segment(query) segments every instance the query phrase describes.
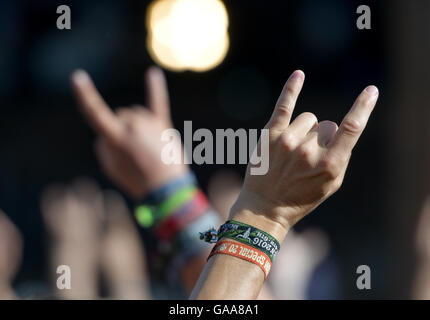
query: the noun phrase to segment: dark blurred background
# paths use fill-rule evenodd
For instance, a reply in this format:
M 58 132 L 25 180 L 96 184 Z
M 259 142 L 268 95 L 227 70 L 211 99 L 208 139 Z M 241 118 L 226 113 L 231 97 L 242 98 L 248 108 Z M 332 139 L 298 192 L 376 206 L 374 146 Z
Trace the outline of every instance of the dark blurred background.
M 368 84 L 377 85 L 380 91 L 380 99 L 366 130 L 355 150 L 342 189 L 296 226 L 298 230 L 310 226 L 318 226 L 327 232 L 338 262 L 341 280 L 341 298 L 408 298 L 412 268 L 411 237 L 415 214 L 424 193 L 423 181 L 429 176 L 422 169 L 423 160 L 428 158 L 428 151 L 416 152 L 404 149 L 410 138 L 423 147 L 415 138 L 426 132 L 416 129 L 423 114 L 416 112 L 409 117 L 405 127 L 415 127 L 414 136 L 401 135 L 403 116 L 413 110 L 425 110 L 426 87 L 410 88 L 410 96 L 415 97 L 414 106 L 399 103 L 409 100 L 406 92 L 399 101 L 398 96 L 405 82 L 426 80 L 428 41 L 424 35 L 417 32 L 428 25 L 429 6 L 421 1 L 364 1 L 324 0 L 275 1 L 225 0 L 229 21 L 230 48 L 223 62 L 214 69 L 204 72 L 166 72 L 169 87 L 174 123 L 183 132 L 183 120 L 193 120 L 193 128 L 262 128 L 267 120 L 285 81 L 292 71 L 299 68 L 305 71 L 307 80 L 296 108 L 296 114 L 305 111 L 314 112 L 320 120 L 330 119 L 339 123 L 361 90 Z M 69 86 L 69 75 L 75 68 L 84 68 L 91 74 L 99 90 L 112 107 L 145 102 L 143 72 L 154 63 L 146 47 L 145 13 L 150 1 L 0 1 L 0 206 L 23 233 L 25 246 L 22 268 L 15 281 L 16 286 L 31 282 L 43 281 L 46 277 L 46 246 L 39 199 L 43 187 L 54 182 L 67 182 L 77 176 L 93 176 L 104 186 L 112 187 L 102 174 L 93 153 L 93 134 L 78 113 Z M 356 286 L 356 268 L 363 264 L 370 265 L 372 272 L 372 289 L 360 291 Z M 357 7 L 363 4 L 370 6 L 372 15 L 372 30 L 357 30 Z M 63 4 L 71 6 L 72 30 L 58 30 L 56 7 Z M 206 189 L 209 178 L 221 165 L 192 166 L 202 187 Z M 227 166 L 243 175 L 246 166 Z M 407 183 L 419 178 L 416 188 L 407 187 Z M 409 75 L 406 70 L 408 62 L 413 70 Z M 408 191 L 414 193 L 415 198 L 406 197 Z M 407 205 L 411 200 L 417 207 Z M 413 156 L 418 160 L 412 165 Z

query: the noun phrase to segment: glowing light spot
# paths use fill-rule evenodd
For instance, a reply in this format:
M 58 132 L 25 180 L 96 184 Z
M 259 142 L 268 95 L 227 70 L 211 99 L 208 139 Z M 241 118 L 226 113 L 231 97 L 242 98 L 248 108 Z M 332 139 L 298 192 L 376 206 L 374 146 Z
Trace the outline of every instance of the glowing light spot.
M 157 63 L 166 68 L 174 71 L 191 70 L 200 72 L 214 68 L 222 62 L 226 55 L 229 47 L 228 24 L 228 15 L 225 7 L 220 0 L 159 0 L 152 3 L 149 8 L 146 22 L 148 31 L 147 46 L 151 56 Z

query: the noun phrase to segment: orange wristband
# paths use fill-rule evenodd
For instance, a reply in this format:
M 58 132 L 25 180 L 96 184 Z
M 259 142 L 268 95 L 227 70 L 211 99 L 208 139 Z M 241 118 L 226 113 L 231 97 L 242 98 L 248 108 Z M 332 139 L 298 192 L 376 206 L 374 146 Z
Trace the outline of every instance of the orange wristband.
M 219 241 L 214 247 L 209 255 L 208 260 L 215 254 L 225 254 L 237 257 L 241 259 L 255 264 L 259 266 L 263 271 L 266 279 L 272 265 L 270 259 L 266 254 L 259 250 L 253 247 L 241 243 L 229 241 Z

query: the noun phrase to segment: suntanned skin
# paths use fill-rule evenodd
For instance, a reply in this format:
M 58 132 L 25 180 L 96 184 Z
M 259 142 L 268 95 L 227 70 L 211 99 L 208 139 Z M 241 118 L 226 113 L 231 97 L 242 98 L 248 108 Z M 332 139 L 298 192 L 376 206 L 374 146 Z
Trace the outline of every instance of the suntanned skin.
M 373 86 L 367 87 L 359 96 L 339 127 L 334 122 L 328 121 L 318 122 L 316 116 L 310 113 L 302 113 L 290 124 L 291 116 L 304 81 L 304 73 L 296 70 L 287 81 L 279 98 L 272 116 L 265 128 L 270 130 L 269 172 L 264 176 L 250 175 L 249 165 L 241 193 L 230 213 L 230 218 L 252 225 L 269 233 L 282 243 L 288 231 L 294 224 L 313 210 L 322 202 L 340 188 L 353 149 L 365 127 L 377 100 L 378 90 Z M 264 282 L 264 275 L 261 269 L 256 265 L 232 256 L 219 254 L 212 257 L 205 267 L 191 295 L 190 299 L 256 299 Z

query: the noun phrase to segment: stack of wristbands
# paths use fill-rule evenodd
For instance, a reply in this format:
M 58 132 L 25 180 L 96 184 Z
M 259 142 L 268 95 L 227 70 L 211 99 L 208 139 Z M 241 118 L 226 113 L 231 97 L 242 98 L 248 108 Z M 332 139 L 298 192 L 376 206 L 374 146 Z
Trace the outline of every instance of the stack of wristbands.
M 178 278 L 178 273 L 183 264 L 196 256 L 207 250 L 207 248 L 199 239 L 199 230 L 206 229 L 220 225 L 219 215 L 212 210 L 206 197 L 203 192 L 199 190 L 195 176 L 190 172 L 180 177 L 169 182 L 158 189 L 150 193 L 135 210 L 135 216 L 140 226 L 147 228 L 151 228 L 161 247 L 168 247 L 168 252 L 163 252 L 163 254 L 168 255 L 168 279 L 173 280 Z
M 258 265 L 263 270 L 266 279 L 271 268 L 273 260 L 280 249 L 280 244 L 274 237 L 267 233 L 250 225 L 234 220 L 229 220 L 216 231 L 212 229 L 200 234 L 200 239 L 204 240 L 211 243 L 217 242 L 209 255 L 208 259 L 217 254 L 227 254 Z M 226 240 L 224 238 L 235 240 L 235 242 Z

